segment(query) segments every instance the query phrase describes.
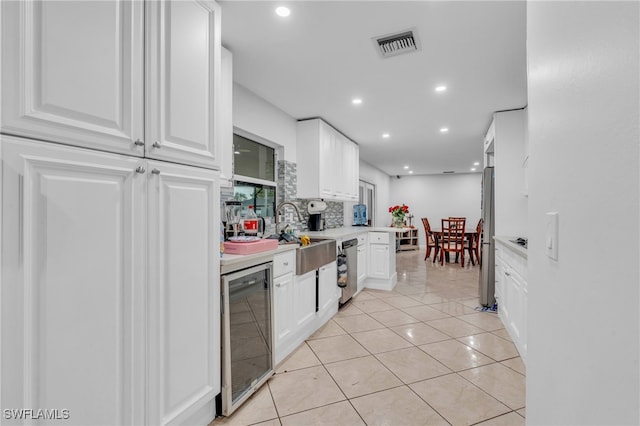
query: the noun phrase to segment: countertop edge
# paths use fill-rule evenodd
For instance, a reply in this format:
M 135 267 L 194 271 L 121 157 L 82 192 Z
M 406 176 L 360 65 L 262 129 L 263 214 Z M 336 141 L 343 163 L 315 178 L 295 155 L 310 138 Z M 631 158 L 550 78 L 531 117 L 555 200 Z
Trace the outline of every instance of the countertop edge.
M 335 228 L 331 228 L 324 231 L 300 231 L 298 235 L 307 235 L 311 237 L 334 239 L 344 239 L 350 237 L 354 237 L 360 234 L 370 232 L 383 232 L 394 233 L 399 232 L 399 228 L 387 227 L 352 227 L 344 226 L 346 227 Z M 404 229 L 410 229 L 409 227 Z
M 296 244 L 284 244 L 286 245 L 281 245 L 274 249 L 256 253 L 244 255 L 225 254 L 221 257 L 220 262 L 221 273 L 225 273 L 232 272 L 228 269 L 235 270 L 241 268 L 248 267 L 273 260 L 275 254 L 296 249 L 300 245 Z
M 518 237 L 498 236 L 493 236 L 494 240 L 501 243 L 515 253 L 522 257 L 526 259 L 528 258 L 528 254 L 527 249 L 521 246 L 510 241 L 511 239 L 515 239 Z

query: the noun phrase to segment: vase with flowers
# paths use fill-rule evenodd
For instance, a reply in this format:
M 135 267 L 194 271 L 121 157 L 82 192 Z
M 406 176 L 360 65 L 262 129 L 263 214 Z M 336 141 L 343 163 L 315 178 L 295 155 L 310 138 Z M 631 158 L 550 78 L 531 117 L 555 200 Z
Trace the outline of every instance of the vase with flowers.
M 404 227 L 404 221 L 405 217 L 409 212 L 409 207 L 403 204 L 401 206 L 397 205 L 389 207 L 389 212 L 391 213 L 393 222 L 393 226 L 400 228 Z

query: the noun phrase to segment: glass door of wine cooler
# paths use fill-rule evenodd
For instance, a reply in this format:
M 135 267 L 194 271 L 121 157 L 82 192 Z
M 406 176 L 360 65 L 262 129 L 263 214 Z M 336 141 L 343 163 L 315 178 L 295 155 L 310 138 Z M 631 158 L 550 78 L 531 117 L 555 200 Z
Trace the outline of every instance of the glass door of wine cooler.
M 272 263 L 270 262 L 222 276 L 222 303 L 223 325 L 222 340 L 223 344 L 222 359 L 223 370 L 222 379 L 222 414 L 229 415 L 258 389 L 274 373 L 273 358 L 273 330 L 271 285 L 272 281 Z

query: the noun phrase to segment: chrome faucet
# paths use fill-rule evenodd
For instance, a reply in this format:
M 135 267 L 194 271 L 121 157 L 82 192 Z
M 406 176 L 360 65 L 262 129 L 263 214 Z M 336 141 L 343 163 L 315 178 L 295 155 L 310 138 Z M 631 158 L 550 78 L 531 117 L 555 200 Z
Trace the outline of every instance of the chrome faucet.
M 289 205 L 292 206 L 297 214 L 299 221 L 303 222 L 303 218 L 297 206 L 293 203 L 289 201 L 285 201 L 281 203 L 276 207 L 276 217 L 277 221 L 276 226 L 276 233 L 278 236 L 280 232 L 279 232 L 278 228 L 280 224 L 279 215 L 279 214 L 281 210 L 285 205 Z

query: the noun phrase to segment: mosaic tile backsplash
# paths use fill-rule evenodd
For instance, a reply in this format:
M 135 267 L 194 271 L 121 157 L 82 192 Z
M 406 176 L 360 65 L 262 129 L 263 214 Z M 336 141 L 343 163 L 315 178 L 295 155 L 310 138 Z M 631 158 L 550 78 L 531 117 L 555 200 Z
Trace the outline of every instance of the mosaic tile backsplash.
M 294 223 L 289 224 L 292 229 L 300 231 L 308 230 L 307 221 L 308 223 L 309 215 L 307 208 L 310 199 L 297 199 L 297 168 L 295 163 L 284 160 L 279 160 L 277 166 L 277 202 L 278 204 L 286 200 L 294 203 L 298 208 L 303 218 L 303 222 L 298 221 L 293 210 L 290 206 L 285 206 L 284 211 L 294 214 Z M 327 201 L 327 209 L 324 213 L 325 225 L 326 228 L 335 228 L 343 226 L 343 202 Z

